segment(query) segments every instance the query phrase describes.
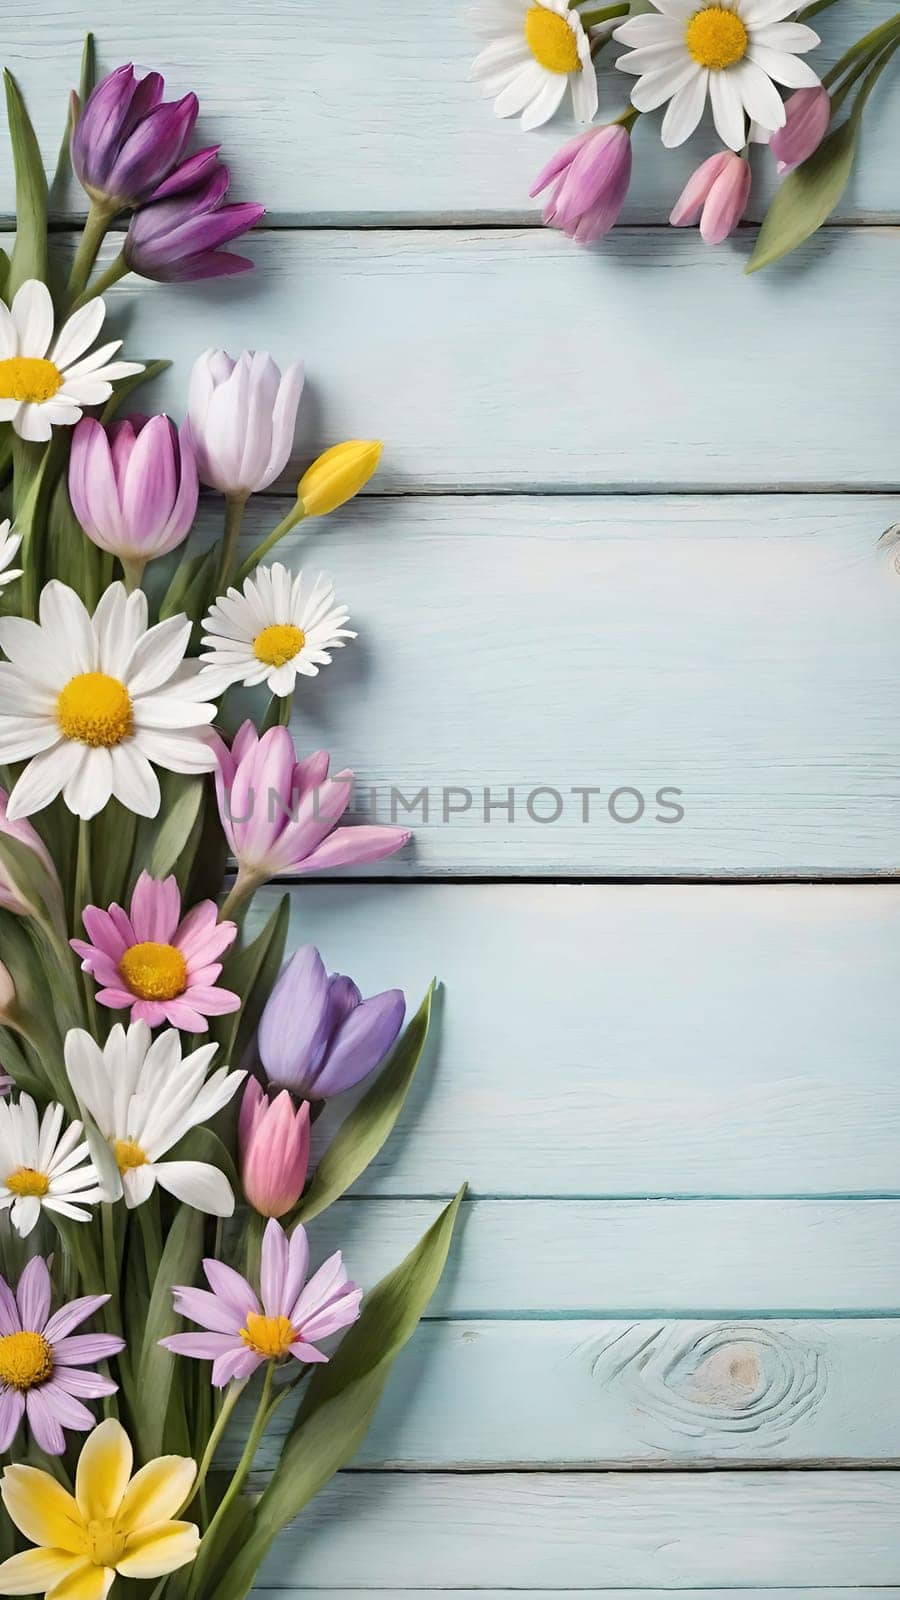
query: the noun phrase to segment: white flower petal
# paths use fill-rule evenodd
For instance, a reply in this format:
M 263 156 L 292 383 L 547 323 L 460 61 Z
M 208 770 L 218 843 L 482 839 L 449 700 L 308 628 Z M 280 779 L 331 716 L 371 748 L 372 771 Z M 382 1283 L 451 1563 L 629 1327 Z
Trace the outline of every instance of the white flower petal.
M 140 816 L 155 817 L 159 810 L 161 800 L 160 787 L 156 774 L 145 756 L 141 753 L 134 740 L 126 740 L 111 750 L 112 766 L 112 792 L 116 799 L 130 811 Z
M 784 123 L 785 113 L 782 98 L 769 77 L 752 60 L 745 58 L 735 67 L 731 69 L 747 112 L 757 126 L 772 131 Z
M 54 311 L 50 291 L 44 283 L 36 279 L 25 280 L 18 290 L 12 302 L 11 312 L 17 333 L 19 355 L 39 359 L 45 357 L 53 335 Z
M 676 148 L 686 141 L 695 130 L 702 116 L 706 98 L 709 73 L 699 68 L 672 98 L 664 118 L 661 130 L 662 144 L 668 148 Z
M 755 46 L 759 44 L 795 54 L 802 54 L 816 47 L 820 42 L 819 36 L 810 28 L 799 23 L 780 22 L 763 25 L 752 30 L 751 44 Z
M 94 748 L 72 741 L 70 746 L 80 752 L 80 759 L 68 778 L 63 792 L 65 802 L 69 810 L 84 820 L 88 820 L 104 808 L 112 795 L 112 759 L 110 749 L 103 747 Z
M 43 442 L 49 440 L 52 435 L 51 423 L 45 412 L 45 405 L 24 402 L 13 420 L 14 431 L 23 439 L 34 442 Z
M 79 761 L 82 747 L 70 741 L 56 741 L 53 748 L 45 750 L 33 758 L 16 783 L 9 800 L 7 814 L 10 820 L 31 816 L 51 802 L 61 792 Z
M 644 13 L 630 19 L 614 30 L 613 37 L 615 42 L 634 47 L 660 43 L 673 43 L 684 44 L 684 27 L 681 22 L 655 13 Z
M 724 143 L 736 152 L 745 144 L 745 115 L 736 75 L 729 70 L 710 72 L 709 91 L 715 127 Z
M 665 67 L 644 75 L 632 88 L 631 99 L 634 106 L 642 112 L 651 112 L 689 86 L 701 82 L 703 86 L 703 99 L 705 100 L 707 74 L 690 59 L 675 68 Z M 696 124 L 696 120 L 688 131 L 692 132 Z
M 0 299 L 0 359 L 12 359 L 18 354 L 18 336 L 15 324 L 8 308 L 4 302 Z
M 157 1162 L 154 1168 L 159 1185 L 179 1200 L 206 1214 L 228 1218 L 234 1213 L 235 1199 L 227 1179 L 219 1169 L 205 1163 L 193 1161 Z
M 105 318 L 105 305 L 102 298 L 94 297 L 68 318 L 55 342 L 51 358 L 58 368 L 64 371 L 83 355 L 95 341 Z
M 747 53 L 747 58 L 759 66 L 771 78 L 777 83 L 789 88 L 818 87 L 820 80 L 812 67 L 795 56 L 760 45 L 752 43 Z
M 530 131 L 546 123 L 556 112 L 566 92 L 567 80 L 565 75 L 557 73 L 546 79 L 539 92 L 523 112 L 521 122 L 524 131 Z
M 533 59 L 524 67 L 518 71 L 510 83 L 503 89 L 494 102 L 494 110 L 496 115 L 501 118 L 518 115 L 540 91 L 544 81 L 544 69 Z

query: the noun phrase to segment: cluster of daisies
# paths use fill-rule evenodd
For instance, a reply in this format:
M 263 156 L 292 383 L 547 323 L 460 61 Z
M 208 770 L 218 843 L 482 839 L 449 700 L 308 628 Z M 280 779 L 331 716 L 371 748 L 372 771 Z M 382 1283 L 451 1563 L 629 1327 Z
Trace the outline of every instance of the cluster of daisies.
M 595 60 L 611 39 L 626 47 L 615 66 L 633 78 L 628 109 L 613 123 L 587 131 L 564 146 L 539 175 L 531 194 L 552 188 L 544 219 L 584 243 L 600 237 L 615 223 L 631 176 L 631 131 L 638 117 L 665 107 L 661 128 L 662 145 L 672 149 L 688 140 L 698 127 L 707 104 L 724 149 L 697 168 L 673 210 L 671 220 L 677 226 L 698 222 L 706 242 L 716 243 L 732 232 L 744 213 L 750 190 L 749 144 L 769 143 L 783 172 L 809 158 L 827 132 L 831 111 L 828 93 L 803 57 L 820 42 L 817 33 L 797 19 L 798 0 L 658 0 L 621 20 L 629 5 L 569 5 L 566 0 L 483 0 L 473 15 L 474 26 L 486 41 L 471 72 L 500 117 L 520 117 L 524 130 L 544 125 L 569 95 L 576 119 L 589 125 L 599 109 Z M 795 91 L 785 102 L 781 89 Z

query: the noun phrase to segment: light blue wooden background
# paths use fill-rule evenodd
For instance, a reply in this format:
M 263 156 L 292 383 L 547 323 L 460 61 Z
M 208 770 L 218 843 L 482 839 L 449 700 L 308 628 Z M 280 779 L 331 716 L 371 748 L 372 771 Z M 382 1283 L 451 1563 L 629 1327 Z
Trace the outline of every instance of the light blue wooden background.
M 362 884 L 313 884 L 294 892 L 294 931 L 369 988 L 401 983 L 416 998 L 434 971 L 445 979 L 440 1035 L 392 1144 L 351 1196 L 316 1226 L 318 1253 L 339 1241 L 365 1282 L 398 1257 L 464 1177 L 472 1186 L 450 1271 L 359 1458 L 285 1538 L 260 1579 L 274 1599 L 504 1595 L 721 1599 L 737 1587 L 775 1597 L 900 1596 L 900 1011 L 900 892 L 892 881 L 898 864 L 900 582 L 882 535 L 900 519 L 900 404 L 896 372 L 900 95 L 886 83 L 867 123 L 861 167 L 832 227 L 777 274 L 743 280 L 749 233 L 717 252 L 660 227 L 697 149 L 661 158 L 652 128 L 640 129 L 626 226 L 600 252 L 580 253 L 536 227 L 526 188 L 564 127 L 528 139 L 494 120 L 466 79 L 474 47 L 456 2 L 169 0 L 124 7 L 119 0 L 6 0 L 3 54 L 26 88 L 49 156 L 85 27 L 97 29 L 104 67 L 130 57 L 201 93 L 204 136 L 223 140 L 239 194 L 269 205 L 253 282 L 173 290 L 119 288 L 112 300 L 132 350 L 175 358 L 158 398 L 180 416 L 189 362 L 208 344 L 259 345 L 310 367 L 294 467 L 340 436 L 383 434 L 385 463 L 366 500 L 291 547 L 291 559 L 329 567 L 363 635 L 304 696 L 296 733 L 355 766 L 380 808 L 427 785 L 438 805 L 405 856 Z M 586 825 L 571 788 L 629 785 L 648 798 L 638 823 L 615 823 L 601 803 Z M 842 0 L 823 21 L 829 55 L 891 11 L 882 0 Z M 530 821 L 526 796 L 544 784 L 567 797 L 558 823 Z M 683 822 L 654 822 L 656 789 L 682 789 Z M 441 787 L 469 789 L 471 809 L 441 823 Z M 0 215 L 12 210 L 8 160 L 0 172 Z M 278 494 L 252 514 L 261 529 L 280 513 Z M 517 812 L 482 811 L 485 787 Z M 602 112 L 621 104 L 604 76 Z

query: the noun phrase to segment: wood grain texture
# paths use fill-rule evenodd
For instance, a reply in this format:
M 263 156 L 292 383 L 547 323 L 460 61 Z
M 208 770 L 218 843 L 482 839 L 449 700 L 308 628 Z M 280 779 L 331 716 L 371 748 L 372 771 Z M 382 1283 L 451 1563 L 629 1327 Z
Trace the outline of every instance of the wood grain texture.
M 322 743 L 358 772 L 358 812 L 413 825 L 415 845 L 377 870 L 393 875 L 825 875 L 894 872 L 898 859 L 900 732 L 890 695 L 880 689 L 900 676 L 900 578 L 880 535 L 900 518 L 900 499 L 881 497 L 578 498 L 368 498 L 280 547 L 290 567 L 329 570 L 361 636 L 297 695 L 295 729 L 301 744 Z M 252 508 L 250 537 L 258 541 L 287 506 L 262 500 Z M 221 508 L 211 503 L 202 522 L 207 533 L 217 532 Z
M 667 886 L 313 884 L 294 889 L 289 944 L 317 943 L 329 968 L 351 973 L 367 994 L 400 985 L 414 1007 L 435 972 L 446 985 L 437 1016 L 436 1039 L 392 1138 L 358 1185 L 358 1195 L 452 1195 L 465 1177 L 475 1193 L 490 1196 L 802 1195 L 898 1192 L 900 1029 L 893 992 L 900 948 L 900 889 L 893 886 Z M 260 897 L 252 927 L 271 911 L 280 891 L 272 887 Z M 329 1138 L 344 1106 L 316 1125 L 321 1143 Z
M 387 448 L 372 491 L 738 489 L 897 488 L 900 393 L 885 353 L 885 331 L 894 318 L 900 232 L 872 227 L 842 233 L 840 271 L 830 258 L 830 238 L 817 234 L 781 274 L 741 277 L 746 237 L 731 250 L 709 250 L 696 236 L 623 229 L 600 254 L 579 251 L 551 231 L 260 232 L 247 244 L 259 270 L 242 282 L 152 287 L 124 280 L 108 298 L 128 333 L 129 355 L 173 358 L 173 367 L 153 388 L 152 399 L 181 416 L 190 364 L 209 346 L 270 348 L 283 363 L 303 354 L 310 374 L 303 422 L 305 456 L 342 438 L 381 436 Z M 853 404 L 835 403 L 837 378 Z
M 241 197 L 263 201 L 278 220 L 305 221 L 538 219 L 528 193 L 538 169 L 575 128 L 570 116 L 559 117 L 541 132 L 523 137 L 517 124 L 499 122 L 467 77 L 479 44 L 466 21 L 466 7 L 433 0 L 380 7 L 376 27 L 368 0 L 345 0 L 337 15 L 319 0 L 253 0 L 239 7 L 224 7 L 219 0 L 195 0 L 188 11 L 178 0 L 160 0 L 140 10 L 115 0 L 48 0 L 37 10 L 21 0 L 6 0 L 2 59 L 17 74 L 32 106 L 46 152 L 56 154 L 67 93 L 76 81 L 82 36 L 88 28 L 96 31 L 103 69 L 131 58 L 164 71 L 173 94 L 196 88 L 203 107 L 198 136 L 204 143 L 221 140 Z M 863 154 L 839 218 L 897 214 L 900 107 L 893 83 L 884 85 L 866 120 Z M 711 131 L 675 153 L 659 147 L 659 116 L 643 118 L 636 135 L 635 173 L 625 215 L 632 220 L 665 220 L 690 169 L 715 146 Z M 822 71 L 848 43 L 891 13 L 891 0 L 846 0 L 815 22 L 826 44 L 813 58 Z M 626 102 L 627 81 L 611 69 L 601 74 L 601 120 L 616 115 Z M 755 216 L 773 188 L 768 152 L 759 152 Z M 0 211 L 13 210 L 9 157 L 0 165 Z M 83 195 L 66 195 L 66 207 L 84 209 Z
M 801 1590 L 777 1588 L 741 1589 L 741 1600 L 898 1600 L 900 1589 L 892 1586 L 841 1588 L 813 1586 Z M 579 1600 L 634 1600 L 635 1589 L 593 1588 L 574 1591 L 570 1588 L 529 1590 L 530 1600 L 570 1600 L 574 1592 Z M 301 1588 L 256 1589 L 253 1593 L 264 1593 L 272 1600 L 292 1600 L 300 1592 L 307 1600 L 359 1600 L 360 1589 L 310 1588 L 305 1585 Z M 472 1600 L 473 1591 L 435 1587 L 398 1590 L 390 1585 L 392 1594 L 402 1593 L 403 1600 L 430 1600 L 436 1593 L 444 1600 Z M 705 1588 L 701 1590 L 679 1589 L 680 1600 L 734 1600 L 734 1589 Z M 480 1588 L 477 1592 L 479 1600 L 508 1600 L 521 1590 Z M 639 1591 L 642 1600 L 671 1600 L 672 1590 L 644 1589 Z
M 333 1481 L 274 1549 L 261 1574 L 262 1587 L 280 1587 L 295 1580 L 321 1587 L 454 1588 L 502 1587 L 544 1591 L 565 1576 L 567 1589 L 595 1589 L 598 1582 L 627 1589 L 897 1584 L 900 1580 L 900 1473 L 819 1473 L 623 1474 L 422 1475 L 350 1474 Z
M 464 1202 L 454 1254 L 428 1312 L 433 1317 L 517 1317 L 708 1317 L 770 1315 L 892 1315 L 900 1313 L 900 1201 L 571 1201 L 542 1199 L 517 1201 Z M 340 1246 L 355 1276 L 370 1287 L 408 1251 L 437 1214 L 438 1200 L 341 1200 L 316 1220 L 313 1243 L 318 1261 Z
M 370 1431 L 354 1463 L 354 1468 L 453 1469 L 761 1466 L 769 1463 L 896 1464 L 900 1461 L 900 1398 L 896 1378 L 900 1354 L 900 1322 L 893 1320 L 804 1321 L 787 1322 L 568 1322 L 453 1321 L 424 1324 L 399 1360 Z M 256 1393 L 241 1405 L 227 1436 L 219 1464 L 236 1465 L 256 1403 Z M 277 1413 L 257 1460 L 260 1470 L 273 1467 L 293 1414 L 289 1405 Z

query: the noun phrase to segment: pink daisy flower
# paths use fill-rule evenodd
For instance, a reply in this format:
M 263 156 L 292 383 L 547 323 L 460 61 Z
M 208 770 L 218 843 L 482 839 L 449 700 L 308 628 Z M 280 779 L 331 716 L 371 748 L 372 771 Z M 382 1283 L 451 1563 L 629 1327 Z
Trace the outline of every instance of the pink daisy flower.
M 262 1364 L 292 1357 L 303 1363 L 325 1362 L 328 1358 L 314 1343 L 357 1321 L 363 1290 L 349 1279 L 339 1250 L 306 1282 L 310 1252 L 304 1228 L 298 1224 L 290 1238 L 274 1218 L 268 1222 L 263 1239 L 259 1297 L 238 1271 L 214 1259 L 204 1259 L 203 1268 L 212 1292 L 180 1285 L 173 1288 L 175 1310 L 208 1331 L 175 1335 L 159 1341 L 166 1348 L 175 1353 L 212 1362 L 212 1384 L 222 1388 L 233 1379 L 245 1380 Z
M 207 1031 L 207 1017 L 233 1012 L 241 1006 L 239 996 L 216 985 L 222 969 L 219 958 L 233 943 L 237 930 L 233 921 L 219 921 L 216 903 L 209 899 L 196 905 L 182 918 L 180 893 L 174 875 L 161 882 L 143 872 L 134 888 L 129 914 L 115 902 L 106 910 L 90 905 L 83 910 L 83 922 L 91 942 L 75 939 L 70 943 L 82 961 L 82 968 L 101 985 L 95 998 L 110 1009 L 130 1008 L 132 1021 L 145 1021 L 151 1028 L 165 1022 L 188 1033 Z
M 116 1393 L 117 1384 L 95 1373 L 80 1369 L 121 1352 L 125 1342 L 117 1336 L 97 1333 L 70 1336 L 72 1330 L 110 1299 L 106 1294 L 75 1299 L 50 1316 L 51 1292 L 50 1275 L 45 1261 L 37 1256 L 28 1262 L 20 1277 L 15 1296 L 4 1279 L 0 1276 L 0 1451 L 7 1451 L 25 1414 L 38 1446 L 50 1455 L 60 1456 L 66 1448 L 64 1428 L 86 1433 L 96 1426 L 96 1418 L 82 1401 Z

